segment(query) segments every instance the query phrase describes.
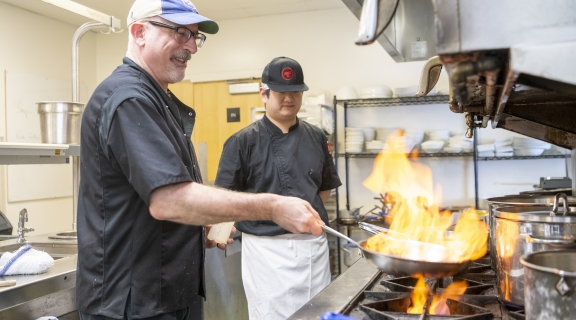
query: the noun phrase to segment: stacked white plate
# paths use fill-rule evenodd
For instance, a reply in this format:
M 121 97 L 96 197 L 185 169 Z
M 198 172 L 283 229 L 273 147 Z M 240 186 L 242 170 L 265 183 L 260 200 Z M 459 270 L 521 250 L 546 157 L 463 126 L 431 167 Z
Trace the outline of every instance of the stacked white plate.
M 375 129 L 376 133 L 376 140 L 381 141 L 386 141 L 390 134 L 397 130 L 400 130 L 400 128 L 396 127 L 379 127 Z
M 519 137 L 514 137 L 512 146 L 514 150 L 514 154 L 521 156 L 538 156 L 542 154 L 546 150 L 551 149 L 551 144 L 536 139 Z
M 397 153 L 410 153 L 413 149 L 416 144 L 413 139 L 408 137 L 396 135 L 391 135 L 388 139 L 384 145 L 384 150 L 390 150 Z M 400 150 L 401 146 L 404 146 L 404 150 Z
M 481 144 L 477 146 L 478 156 L 481 157 L 494 157 L 495 153 L 495 150 L 494 143 L 490 143 L 488 144 Z
M 373 153 L 380 153 L 383 149 L 385 143 L 383 141 L 373 140 L 372 141 L 366 142 L 365 147 L 366 147 L 366 151 Z
M 364 143 L 364 133 L 362 128 L 350 127 L 345 127 L 345 153 L 358 153 L 362 152 Z
M 514 150 L 512 146 L 513 141 L 511 137 L 507 137 L 509 138 L 500 138 L 496 139 L 494 143 L 495 149 L 495 153 L 496 157 L 509 157 L 513 156 L 514 152 L 513 153 Z

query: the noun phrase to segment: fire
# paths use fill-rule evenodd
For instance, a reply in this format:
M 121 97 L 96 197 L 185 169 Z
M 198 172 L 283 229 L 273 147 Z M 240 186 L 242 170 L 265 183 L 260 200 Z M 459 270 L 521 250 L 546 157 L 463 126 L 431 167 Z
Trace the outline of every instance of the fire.
M 425 165 L 409 160 L 405 153 L 403 132 L 399 132 L 389 138 L 386 144 L 387 148 L 376 157 L 372 173 L 364 182 L 365 186 L 377 194 L 384 194 L 384 201 L 390 203 L 392 207 L 387 218 L 391 232 L 384 235 L 377 235 L 370 238 L 365 245 L 367 249 L 408 259 L 435 262 L 459 262 L 481 258 L 486 254 L 487 248 L 488 229 L 486 223 L 480 220 L 474 209 L 470 209 L 463 212 L 456 224 L 453 232 L 450 236 L 448 230 L 452 225 L 452 212 L 439 210 L 440 205 L 437 199 L 441 199 L 440 187 L 433 188 L 431 169 Z
M 447 304 L 447 299 L 458 301 L 461 295 L 465 293 L 467 286 L 466 281 L 456 281 L 449 285 L 441 295 L 436 294 L 432 297 L 432 301 L 427 314 L 436 315 L 449 315 L 450 311 Z M 411 297 L 411 305 L 407 310 L 408 313 L 415 314 L 423 314 L 425 306 L 428 299 L 430 290 L 426 284 L 423 277 L 419 276 L 417 283 Z
M 511 259 L 516 251 L 516 244 L 519 237 L 519 229 L 516 223 L 514 222 L 503 219 L 497 219 L 496 235 L 497 243 L 496 247 L 498 259 L 499 268 L 503 268 L 505 270 L 511 270 L 515 268 L 510 264 L 514 263 L 514 259 Z M 510 275 L 506 272 L 504 280 L 500 282 L 501 290 L 504 294 L 504 298 L 509 301 L 511 300 L 510 295 L 512 291 L 510 288 L 513 280 L 509 279 Z

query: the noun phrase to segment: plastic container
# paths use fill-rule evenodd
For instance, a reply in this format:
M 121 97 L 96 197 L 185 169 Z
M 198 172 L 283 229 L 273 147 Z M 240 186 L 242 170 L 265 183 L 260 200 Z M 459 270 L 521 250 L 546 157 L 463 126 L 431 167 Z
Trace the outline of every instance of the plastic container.
M 223 223 L 213 224 L 207 236 L 207 238 L 221 244 L 227 244 L 227 240 L 229 239 L 231 235 L 231 231 L 234 224 L 234 222 L 225 222 Z

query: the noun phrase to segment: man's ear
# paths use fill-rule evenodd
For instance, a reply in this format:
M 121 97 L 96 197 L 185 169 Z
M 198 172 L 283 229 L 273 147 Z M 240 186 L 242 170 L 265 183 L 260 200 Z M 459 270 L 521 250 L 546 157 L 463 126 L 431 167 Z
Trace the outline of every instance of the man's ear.
M 268 96 L 266 95 L 266 91 L 265 89 L 261 87 L 260 90 L 260 95 L 263 102 L 266 103 L 268 99 Z
M 135 41 L 139 46 L 143 46 L 145 42 L 144 36 L 145 32 L 145 29 L 143 24 L 137 23 L 133 23 L 130 27 L 130 32 Z

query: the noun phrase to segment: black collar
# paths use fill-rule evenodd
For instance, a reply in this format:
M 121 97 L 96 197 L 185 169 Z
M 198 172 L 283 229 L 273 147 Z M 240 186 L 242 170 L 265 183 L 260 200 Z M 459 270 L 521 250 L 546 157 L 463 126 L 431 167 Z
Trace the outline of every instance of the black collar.
M 280 128 L 267 118 L 266 114 L 262 117 L 262 121 L 270 130 L 271 134 L 277 135 L 281 135 L 284 134 Z M 297 116 L 296 119 L 296 123 L 290 127 L 288 132 L 290 132 L 296 129 L 299 125 L 299 120 Z

